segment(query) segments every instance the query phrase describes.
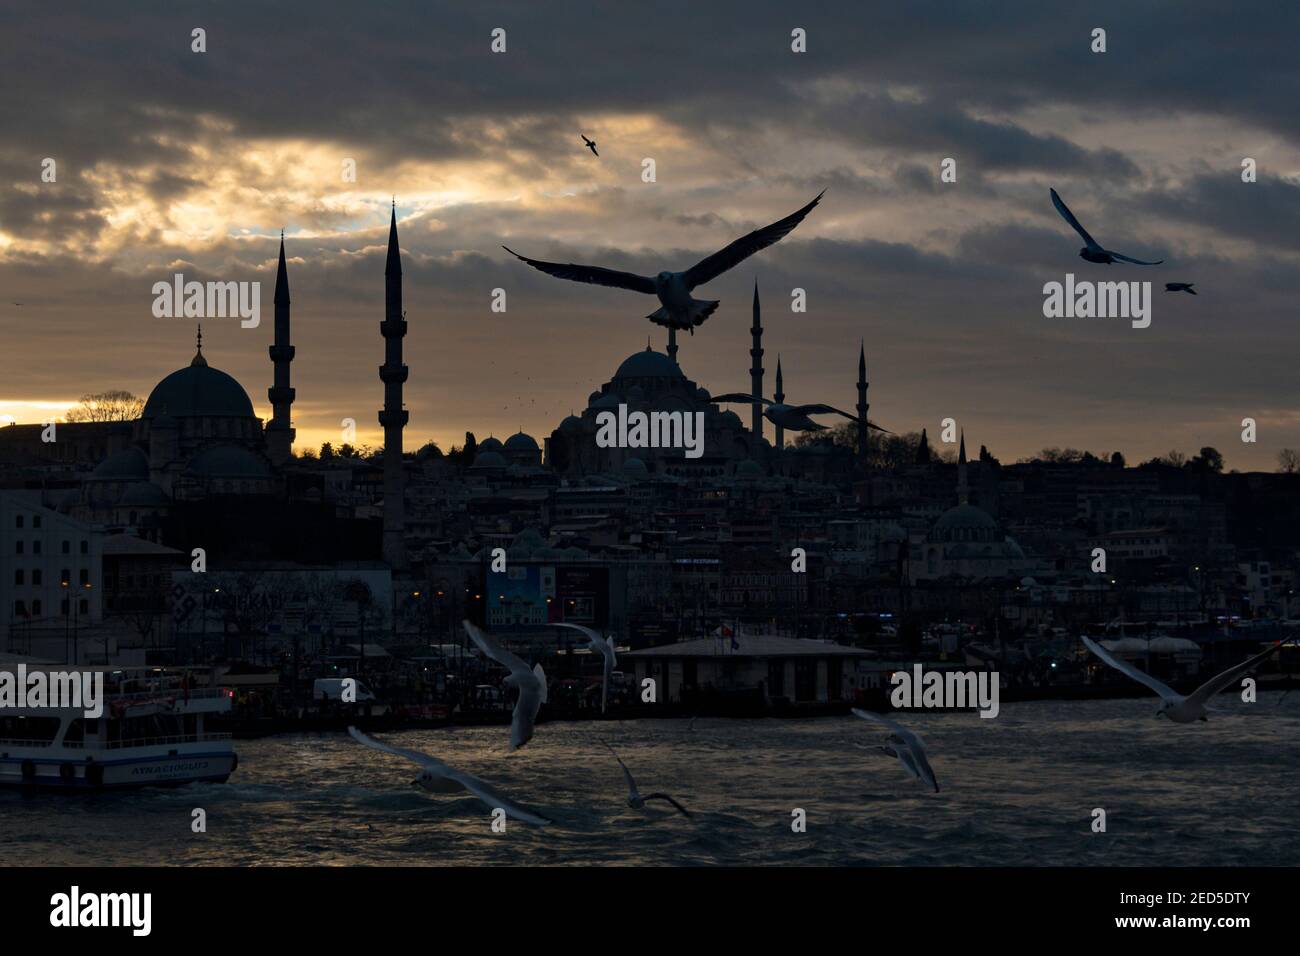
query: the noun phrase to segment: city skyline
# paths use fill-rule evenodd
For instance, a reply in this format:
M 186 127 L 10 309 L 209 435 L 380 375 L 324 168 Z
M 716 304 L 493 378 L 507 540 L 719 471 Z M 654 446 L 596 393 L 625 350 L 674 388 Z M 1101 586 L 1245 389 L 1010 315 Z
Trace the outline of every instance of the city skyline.
M 798 232 L 711 285 L 722 308 L 695 336 L 679 336 L 681 367 L 712 392 L 744 390 L 749 380 L 749 294 L 756 279 L 762 296 L 768 383 L 780 354 L 788 391 L 853 405 L 855 345 L 865 339 L 872 416 L 896 432 L 937 430 L 947 417 L 1006 462 L 1055 446 L 1124 453 L 1130 462 L 1211 444 L 1238 470 L 1274 470 L 1279 449 L 1300 446 L 1290 358 L 1299 343 L 1289 286 L 1300 249 L 1284 225 L 1300 205 L 1298 137 L 1275 102 L 1296 79 L 1282 72 L 1284 29 L 1211 9 L 1167 53 L 1158 14 L 1119 9 L 1061 21 L 1024 4 L 973 20 L 930 11 L 924 23 L 883 12 L 866 23 L 760 9 L 742 37 L 717 37 L 682 9 L 680 39 L 653 92 L 642 81 L 664 49 L 631 42 L 596 66 L 579 55 L 586 44 L 608 53 L 633 26 L 612 10 L 595 31 L 574 11 L 548 12 L 543 44 L 536 12 L 488 10 L 459 16 L 454 30 L 440 30 L 436 7 L 395 5 L 352 34 L 346 61 L 358 82 L 336 75 L 340 11 L 329 7 L 289 30 L 290 11 L 273 11 L 270 31 L 250 30 L 251 9 L 145 15 L 119 26 L 91 7 L 67 16 L 67 29 L 93 28 L 117 42 L 79 51 L 27 42 L 36 23 L 15 23 L 0 42 L 16 81 L 0 144 L 0 264 L 7 345 L 0 414 L 31 424 L 91 393 L 120 388 L 139 395 L 193 357 L 194 320 L 154 318 L 152 284 L 172 277 L 262 283 L 260 327 L 204 320 L 205 356 L 245 386 L 260 417 L 270 419 L 270 296 L 282 226 L 294 299 L 296 450 L 338 441 L 343 418 L 356 420 L 358 443 L 379 447 L 380 287 L 390 204 L 395 195 L 405 268 L 407 448 L 524 431 L 542 439 L 646 339 L 662 352 L 666 336 L 619 290 L 565 288 L 501 251 L 503 240 L 536 256 L 634 269 L 679 268 L 828 188 L 823 204 Z M 1152 280 L 1156 312 L 1147 330 L 1120 320 L 1043 318 L 1042 285 L 1065 277 Z M 1052 186 L 1115 248 L 1166 252 L 1167 264 L 1141 273 L 1079 262 L 1075 238 L 1047 200 Z M 1216 44 L 1228 22 L 1255 37 L 1250 58 Z M 1199 297 L 1164 295 L 1163 281 L 1196 281 Z M 1106 27 L 1112 52 L 1090 53 L 1089 30 Z M 1259 422 L 1258 444 L 1240 442 L 1243 417 Z M 790 51 L 792 28 L 807 30 L 808 53 Z M 490 52 L 493 28 L 508 30 L 506 53 Z M 1258 182 L 1241 182 L 1242 158 L 1257 160 Z M 206 53 L 191 52 L 191 28 L 206 29 Z M 808 312 L 790 312 L 792 289 L 806 290 Z M 955 157 L 957 182 L 941 182 L 940 162 Z M 119 58 L 146 48 L 150 56 L 125 72 Z M 41 182 L 43 158 L 57 160 L 57 182 Z M 1134 83 L 1151 89 L 1139 107 L 1123 91 Z M 642 183 L 642 159 L 656 159 L 656 182 Z M 507 312 L 490 310 L 495 288 L 507 290 Z M 346 159 L 357 161 L 357 183 L 340 181 Z M 1213 84 L 1196 68 L 1213 56 Z M 925 46 L 923 71 L 907 54 Z

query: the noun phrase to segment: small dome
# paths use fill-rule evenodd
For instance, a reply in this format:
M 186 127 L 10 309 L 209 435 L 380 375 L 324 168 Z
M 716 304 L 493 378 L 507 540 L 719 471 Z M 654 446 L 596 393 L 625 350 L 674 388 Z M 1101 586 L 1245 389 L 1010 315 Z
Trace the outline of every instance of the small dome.
M 930 531 L 929 540 L 939 542 L 972 541 L 989 542 L 1001 539 L 995 520 L 984 510 L 969 504 L 960 504 L 942 514 Z
M 588 405 L 592 404 L 599 400 L 602 396 L 602 393 L 599 391 L 593 391 L 588 398 Z
M 559 424 L 559 430 L 564 431 L 580 430 L 582 426 L 581 419 L 573 415 L 569 415 Z
M 479 452 L 492 451 L 500 452 L 504 447 L 502 442 L 494 437 L 490 436 L 478 444 L 477 448 Z
M 147 456 L 137 447 L 133 446 L 109 456 L 94 469 L 92 478 L 103 480 L 118 480 L 149 479 L 149 468 Z
M 636 457 L 630 457 L 625 460 L 622 469 L 624 475 L 630 478 L 643 478 L 649 475 L 648 469 L 644 461 Z
M 505 451 L 520 452 L 529 451 L 527 452 L 540 451 L 538 444 L 532 437 L 520 431 L 514 435 L 510 436 L 504 444 Z
M 152 391 L 141 414 L 143 419 L 155 419 L 165 414 L 174 417 L 192 417 L 201 416 L 254 418 L 254 412 L 252 404 L 243 388 L 232 376 L 205 364 L 192 364 L 165 377 Z
M 479 469 L 502 469 L 506 468 L 508 463 L 505 459 L 499 452 L 493 450 L 479 451 L 470 468 Z
M 191 460 L 187 469 L 189 474 L 205 478 L 265 479 L 271 478 L 270 470 L 265 462 L 256 454 L 242 447 L 233 445 L 218 445 L 204 449 Z
M 710 392 L 705 388 L 701 387 L 696 389 L 696 398 L 702 401 L 709 401 L 711 397 Z
M 685 377 L 677 364 L 665 354 L 654 351 L 648 346 L 645 351 L 635 353 L 622 362 L 614 376 L 615 381 L 630 378 L 680 378 Z
M 738 414 L 730 410 L 723 411 L 720 417 L 724 427 L 744 428 L 743 423 Z

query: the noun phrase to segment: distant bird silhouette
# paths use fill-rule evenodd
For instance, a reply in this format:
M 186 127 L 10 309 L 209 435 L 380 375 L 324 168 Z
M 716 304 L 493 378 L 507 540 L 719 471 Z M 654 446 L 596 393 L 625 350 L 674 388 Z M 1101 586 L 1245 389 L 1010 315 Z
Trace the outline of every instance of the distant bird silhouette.
M 505 250 L 535 268 L 555 277 L 592 284 L 621 288 L 657 296 L 663 307 L 645 317 L 670 329 L 687 329 L 693 334 L 694 327 L 701 325 L 718 307 L 719 300 L 696 300 L 689 293 L 697 287 L 712 280 L 755 253 L 777 242 L 791 232 L 821 200 L 824 190 L 813 201 L 791 215 L 742 237 L 683 272 L 660 271 L 655 277 L 645 277 L 631 273 L 578 264 L 565 264 L 535 260 L 521 255 L 504 246 Z
M 687 817 L 691 816 L 690 812 L 671 796 L 658 792 L 654 792 L 642 797 L 631 774 L 626 765 L 608 743 L 602 740 L 601 742 L 609 749 L 622 769 L 629 789 L 629 793 L 627 801 L 628 806 L 635 809 L 644 809 L 647 802 L 653 800 L 661 800 L 671 805 L 682 814 Z
M 1140 265 L 1160 265 L 1164 260 L 1153 262 L 1139 260 L 1105 249 L 1092 238 L 1065 204 L 1054 189 L 1050 189 L 1052 201 L 1059 213 L 1079 234 L 1087 244 L 1078 254 L 1087 261 L 1102 264 L 1110 264 L 1118 260 Z
M 858 717 L 884 726 L 890 731 L 889 742 L 891 746 L 879 747 L 880 751 L 896 758 L 906 773 L 910 776 L 920 781 L 937 793 L 940 789 L 932 769 L 928 762 L 926 749 L 922 738 L 916 733 L 885 717 L 859 708 L 853 708 L 852 713 Z
M 592 140 L 588 139 L 584 134 L 580 134 L 586 146 L 591 150 L 594 155 L 599 156 L 599 154 L 596 148 L 596 143 Z
M 1193 295 L 1197 294 L 1193 288 L 1193 283 L 1176 283 L 1173 282 L 1164 284 L 1167 292 L 1187 292 Z
M 837 414 L 857 423 L 861 420 L 856 416 L 825 404 L 789 405 L 774 402 L 768 399 L 741 393 L 730 393 L 712 397 L 708 400 L 713 403 L 735 403 L 752 404 L 757 401 L 764 405 L 763 416 L 781 428 L 797 431 L 821 431 L 829 427 L 813 422 L 809 415 Z M 867 427 L 888 434 L 893 433 L 868 420 Z

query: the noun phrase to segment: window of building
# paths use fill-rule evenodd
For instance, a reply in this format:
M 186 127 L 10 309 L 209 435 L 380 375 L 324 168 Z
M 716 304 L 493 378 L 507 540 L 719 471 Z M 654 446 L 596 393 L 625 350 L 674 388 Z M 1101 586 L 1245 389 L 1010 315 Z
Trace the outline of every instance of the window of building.
M 84 555 L 88 553 L 88 541 L 84 539 L 80 541 L 80 553 Z
M 39 617 L 42 612 L 42 601 L 38 599 L 32 601 L 32 615 Z
M 42 549 L 41 548 L 41 542 L 38 538 L 32 541 L 32 554 L 40 554 Z
M 24 527 L 24 516 L 20 514 L 16 515 L 15 522 L 15 527 L 21 529 Z
M 88 569 L 83 568 L 79 570 L 79 584 L 86 585 L 89 581 Z
M 33 518 L 32 526 L 35 530 L 41 528 L 42 524 L 42 519 L 40 515 L 34 515 Z
M 71 573 L 70 569 L 64 568 L 61 572 L 60 583 L 67 586 L 71 581 Z
M 39 587 L 43 582 L 43 573 L 41 569 L 37 568 L 32 570 L 32 584 Z
M 62 554 L 70 554 L 70 548 L 71 542 L 68 540 L 62 540 Z
M 15 585 L 21 585 L 25 584 L 25 574 L 24 570 L 20 568 L 15 570 L 14 575 L 14 581 Z
M 16 540 L 16 554 L 24 554 L 24 540 Z
M 14 616 L 19 617 L 27 617 L 24 603 L 21 599 L 14 602 Z

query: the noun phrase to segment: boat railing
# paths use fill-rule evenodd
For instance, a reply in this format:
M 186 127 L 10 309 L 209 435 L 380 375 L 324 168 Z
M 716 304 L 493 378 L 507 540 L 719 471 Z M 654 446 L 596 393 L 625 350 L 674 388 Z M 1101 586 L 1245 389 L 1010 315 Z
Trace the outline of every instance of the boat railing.
M 106 696 L 115 701 L 149 700 L 158 698 L 162 696 L 172 696 L 184 699 L 186 692 L 181 687 L 164 687 L 154 690 L 150 690 L 128 693 L 111 693 Z M 199 699 L 215 699 L 227 696 L 227 690 L 223 688 L 213 688 L 197 689 L 191 688 L 188 693 L 188 698 L 192 700 Z
M 50 747 L 54 741 L 50 739 L 32 739 L 10 738 L 0 738 L 0 746 L 35 747 Z
M 165 745 L 179 743 L 195 743 L 227 740 L 231 739 L 230 733 L 202 733 L 165 736 L 143 737 L 109 741 L 101 744 L 95 741 L 87 742 L 65 742 L 64 746 L 75 749 L 119 749 Z

